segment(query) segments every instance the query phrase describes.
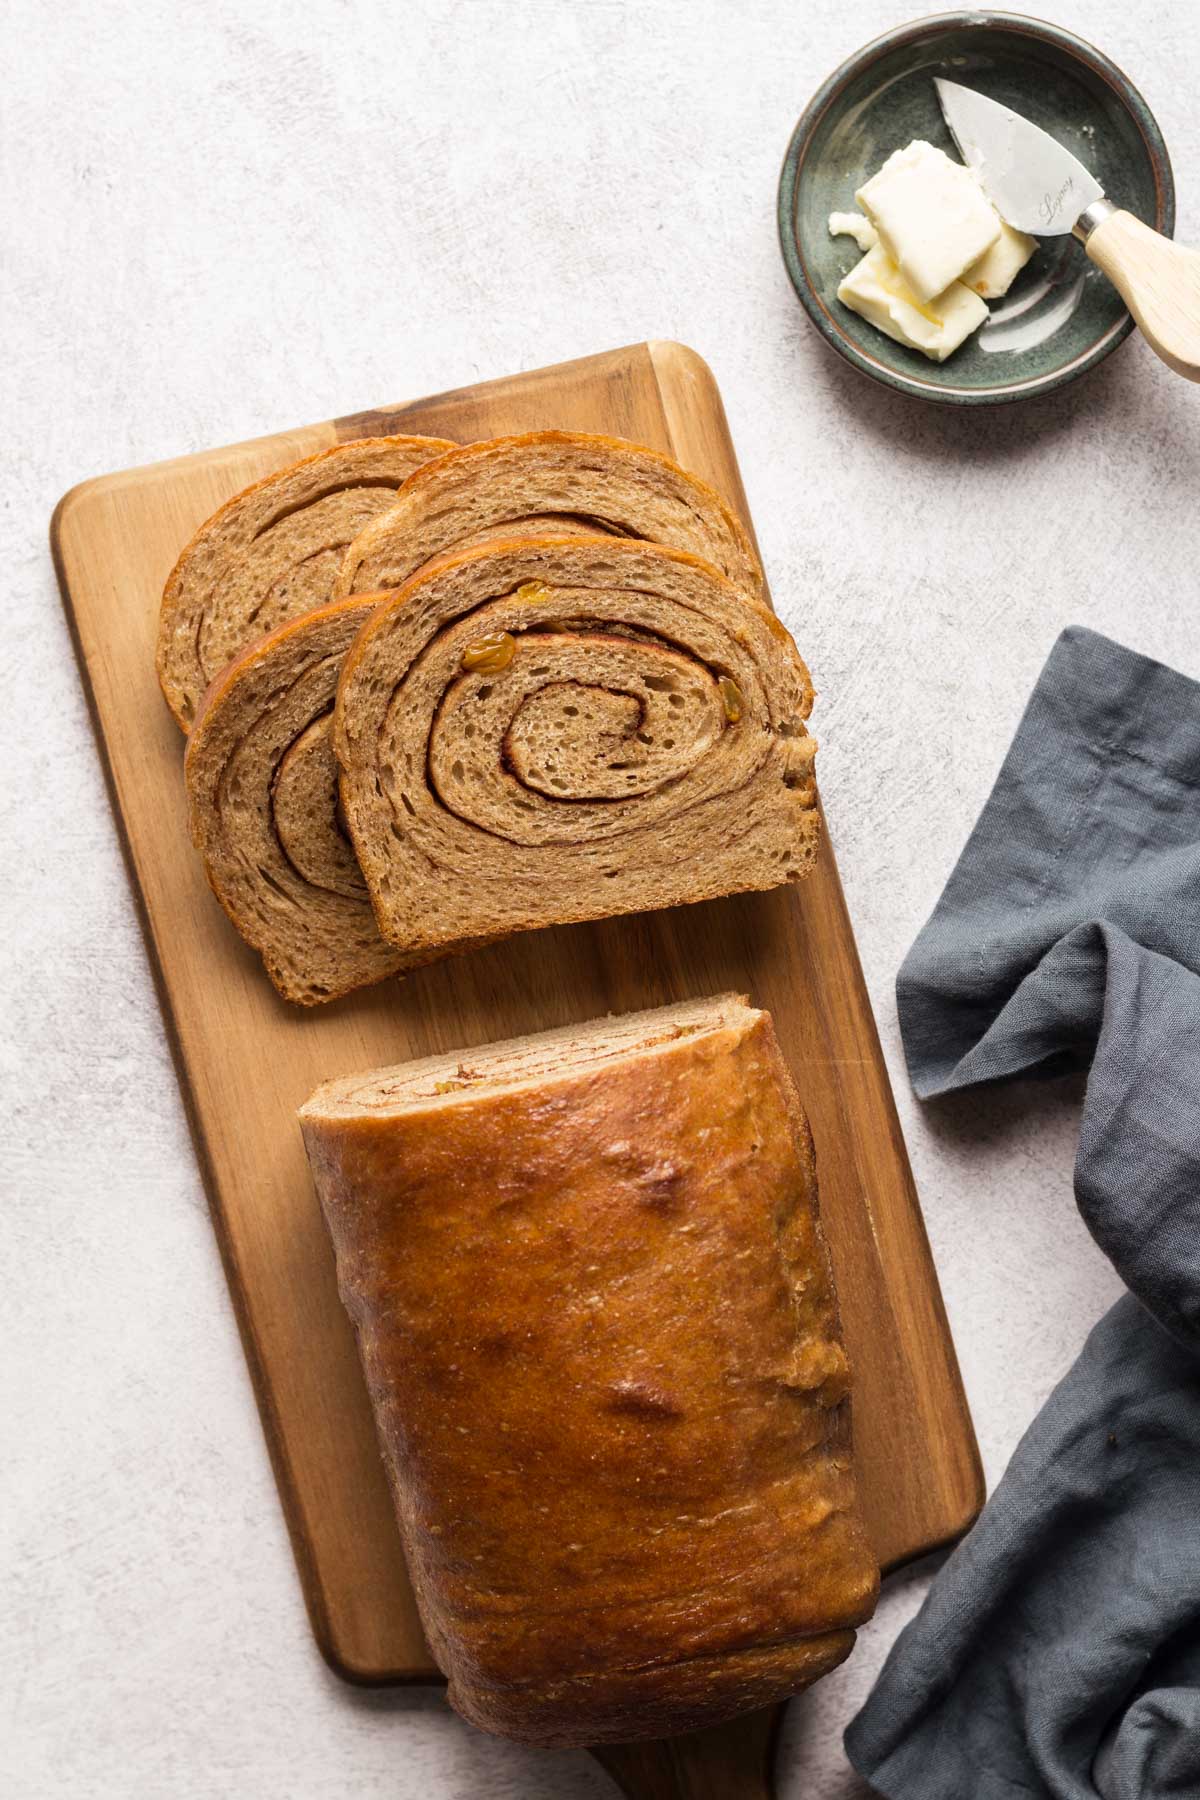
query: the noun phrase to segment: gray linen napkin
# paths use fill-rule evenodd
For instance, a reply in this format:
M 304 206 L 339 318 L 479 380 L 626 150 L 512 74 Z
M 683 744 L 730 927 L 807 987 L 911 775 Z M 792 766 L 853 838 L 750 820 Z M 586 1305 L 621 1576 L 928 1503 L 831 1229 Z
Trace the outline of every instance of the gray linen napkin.
M 1053 648 L 992 793 L 936 908 L 901 970 L 896 991 L 913 1087 L 924 1098 L 1022 1072 L 1090 1066 L 1075 1175 L 1076 1200 L 1088 1225 L 1132 1291 L 1093 1330 L 1077 1362 L 1026 1435 L 978 1524 L 941 1570 L 919 1615 L 900 1636 L 870 1698 L 845 1735 L 851 1762 L 889 1800 L 1200 1800 L 1200 685 L 1085 629 L 1069 629 Z

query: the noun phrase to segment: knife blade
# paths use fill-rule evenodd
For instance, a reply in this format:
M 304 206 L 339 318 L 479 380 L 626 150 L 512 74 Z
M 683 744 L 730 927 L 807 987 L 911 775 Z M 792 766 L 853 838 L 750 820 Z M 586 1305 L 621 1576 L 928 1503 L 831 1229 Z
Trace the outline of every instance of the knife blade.
M 1171 368 L 1188 379 L 1200 383 L 1200 253 L 1175 244 L 1129 212 L 1113 206 L 1092 174 L 1057 140 L 1008 107 L 946 78 L 933 78 L 946 121 L 965 162 L 972 168 L 995 209 L 1011 227 L 1044 237 L 1075 235 L 1091 260 L 1114 284 L 1153 350 Z
M 1011 227 L 1039 236 L 1051 237 L 1070 234 L 1087 208 L 1103 197 L 1103 189 L 1088 170 L 1056 139 L 1014 111 L 980 93 L 944 78 L 933 78 L 946 122 L 963 158 L 976 175 L 993 206 Z

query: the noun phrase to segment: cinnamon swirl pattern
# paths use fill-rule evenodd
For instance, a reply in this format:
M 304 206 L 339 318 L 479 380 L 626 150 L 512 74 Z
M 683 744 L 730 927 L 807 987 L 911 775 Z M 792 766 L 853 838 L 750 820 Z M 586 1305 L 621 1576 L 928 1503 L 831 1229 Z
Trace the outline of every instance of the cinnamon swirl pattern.
M 787 631 L 768 609 L 706 562 L 683 551 L 614 536 L 495 540 L 437 559 L 370 613 L 347 655 L 338 686 L 334 731 L 345 815 L 383 937 L 407 956 L 428 957 L 478 938 L 693 901 L 798 880 L 812 865 L 818 828 L 811 739 L 804 724 L 812 703 L 811 681 Z
M 435 555 L 490 540 L 538 535 L 608 535 L 664 544 L 702 556 L 736 585 L 761 599 L 763 577 L 746 529 L 715 490 L 659 452 L 605 436 L 548 431 L 481 442 L 448 452 L 409 477 L 394 505 L 368 524 L 347 550 L 335 584 L 336 595 L 398 588 Z
M 379 937 L 363 876 L 341 823 L 330 731 L 335 688 L 345 652 L 375 603 L 370 599 L 353 599 L 326 606 L 279 628 L 234 661 L 208 692 L 188 740 L 185 769 L 191 828 L 212 888 L 240 933 L 261 955 L 269 975 L 284 998 L 306 1005 L 318 1004 L 398 972 L 406 959 Z
M 329 602 L 346 548 L 371 520 L 393 505 L 402 482 L 426 462 L 452 446 L 445 440 L 405 435 L 364 439 L 340 445 L 292 465 L 235 495 L 206 522 L 183 550 L 165 586 L 159 624 L 156 666 L 164 695 L 181 728 L 189 730 L 206 687 L 237 653 L 282 623 Z

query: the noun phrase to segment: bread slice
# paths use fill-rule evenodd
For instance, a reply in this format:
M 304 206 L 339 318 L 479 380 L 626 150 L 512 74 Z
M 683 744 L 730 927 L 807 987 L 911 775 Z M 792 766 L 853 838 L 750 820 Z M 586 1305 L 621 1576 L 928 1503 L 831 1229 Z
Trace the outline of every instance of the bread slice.
M 370 520 L 392 505 L 403 481 L 429 459 L 451 447 L 447 440 L 408 436 L 366 438 L 334 447 L 286 467 L 236 495 L 206 521 L 183 550 L 165 586 L 160 616 L 156 664 L 163 693 L 181 728 L 189 730 L 206 686 L 236 654 L 280 624 L 329 601 L 345 548 Z
M 338 817 L 337 772 L 331 744 L 332 705 L 343 655 L 375 603 L 360 597 L 326 606 L 283 625 L 229 664 L 207 692 L 188 740 L 184 766 L 192 834 L 213 890 L 239 932 L 260 954 L 272 980 L 285 999 L 315 1005 L 393 975 L 407 960 L 379 937 L 362 873 Z
M 729 994 L 465 1050 L 325 1084 L 300 1111 L 305 1144 L 336 1255 L 340 1292 L 354 1323 L 418 1606 L 453 1705 L 478 1727 L 529 1743 L 566 1746 L 669 1736 L 783 1699 L 842 1662 L 874 1605 L 879 1575 L 857 1511 L 847 1402 L 850 1380 L 819 1212 L 812 1140 L 767 1015 Z
M 805 728 L 813 688 L 789 633 L 768 609 L 693 555 L 628 539 L 582 538 L 495 541 L 436 560 L 371 613 L 347 657 L 338 686 L 334 733 L 345 815 L 384 938 L 409 954 L 548 925 L 674 905 L 799 880 L 812 865 L 818 830 L 812 742 Z
M 761 599 L 764 593 L 762 573 L 746 529 L 716 491 L 660 452 L 606 436 L 547 431 L 476 443 L 447 453 L 408 479 L 395 504 L 367 525 L 347 550 L 334 587 L 337 595 L 397 588 L 435 555 L 499 537 L 601 534 L 661 543 L 702 556 L 735 584 Z

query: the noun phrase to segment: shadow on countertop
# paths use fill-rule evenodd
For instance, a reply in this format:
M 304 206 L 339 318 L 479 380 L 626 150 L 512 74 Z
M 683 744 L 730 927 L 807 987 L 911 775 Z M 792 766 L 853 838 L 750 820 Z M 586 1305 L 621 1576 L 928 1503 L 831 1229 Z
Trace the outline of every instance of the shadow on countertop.
M 822 343 L 798 307 L 784 329 L 785 349 L 794 356 L 798 392 L 813 386 L 851 424 L 886 446 L 889 452 L 927 462 L 964 458 L 999 463 L 1073 433 L 1122 432 L 1123 440 L 1145 436 L 1152 438 L 1156 451 L 1178 464 L 1200 465 L 1200 440 L 1195 429 L 1193 385 L 1162 367 L 1136 331 L 1105 361 L 1067 387 L 1046 394 L 990 407 L 958 407 L 921 400 L 882 386 L 848 364 Z

